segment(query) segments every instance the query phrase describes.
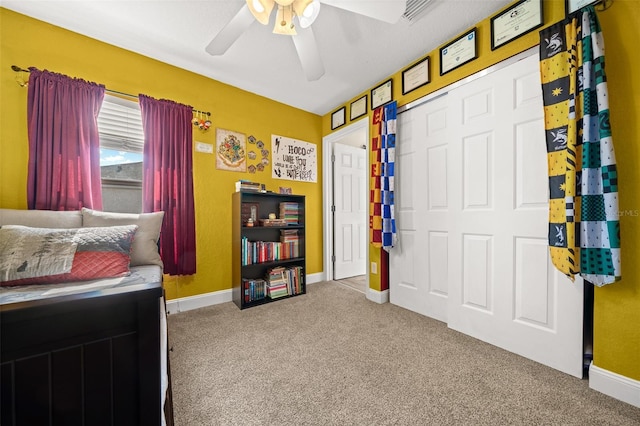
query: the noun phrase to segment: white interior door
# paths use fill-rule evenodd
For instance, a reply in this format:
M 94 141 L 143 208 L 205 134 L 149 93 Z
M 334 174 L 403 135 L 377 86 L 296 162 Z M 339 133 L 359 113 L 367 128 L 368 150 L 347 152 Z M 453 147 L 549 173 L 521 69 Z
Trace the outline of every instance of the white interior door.
M 334 169 L 334 257 L 334 279 L 341 279 L 366 274 L 366 245 L 367 241 L 366 204 L 366 149 L 335 143 L 333 147 Z
M 424 129 L 429 129 L 422 107 L 402 113 L 398 128 L 399 146 L 419 134 L 424 148 L 417 148 L 418 141 L 408 142 L 416 152 L 406 171 L 402 171 L 403 163 L 399 163 L 398 197 L 423 192 L 424 201 L 402 202 L 398 220 L 406 216 L 403 210 L 407 205 L 416 210 L 411 230 L 399 222 L 402 254 L 409 246 L 418 253 L 410 261 L 400 255 L 390 255 L 390 300 L 395 304 L 393 293 L 407 290 L 400 284 L 411 279 L 417 289 L 437 276 L 447 283 L 441 292 L 447 294 L 446 321 L 451 328 L 577 377 L 582 376 L 582 345 L 583 285 L 578 278 L 574 284 L 552 267 L 548 253 L 548 204 L 547 173 L 543 110 L 537 53 L 509 66 L 451 90 L 444 99 L 446 108 L 446 143 L 430 145 Z M 400 304 L 410 309 L 427 301 L 411 302 Z M 405 278 L 412 261 L 414 277 Z M 432 270 L 443 264 L 447 264 L 447 272 Z M 440 210 L 447 215 L 443 221 L 436 213 Z M 445 194 L 432 195 L 434 188 Z M 423 222 L 434 223 L 422 227 Z
M 445 96 L 411 110 L 411 114 L 401 114 L 398 119 L 398 140 L 395 157 L 397 166 L 395 202 L 396 206 L 396 224 L 399 236 L 398 245 L 390 251 L 389 296 L 390 302 L 441 321 L 447 321 L 448 271 L 448 222 L 447 167 L 448 149 L 447 126 L 447 102 Z

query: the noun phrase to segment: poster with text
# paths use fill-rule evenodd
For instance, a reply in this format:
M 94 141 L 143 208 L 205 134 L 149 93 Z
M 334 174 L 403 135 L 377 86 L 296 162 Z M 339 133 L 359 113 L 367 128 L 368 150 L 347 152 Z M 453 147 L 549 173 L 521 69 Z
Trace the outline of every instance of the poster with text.
M 277 135 L 272 135 L 272 178 L 306 182 L 317 182 L 317 149 L 315 144 Z

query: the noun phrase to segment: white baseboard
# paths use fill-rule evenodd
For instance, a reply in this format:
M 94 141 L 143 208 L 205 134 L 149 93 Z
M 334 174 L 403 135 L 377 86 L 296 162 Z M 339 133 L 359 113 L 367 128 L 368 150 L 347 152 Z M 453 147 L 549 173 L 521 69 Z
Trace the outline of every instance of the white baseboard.
M 637 407 L 640 408 L 640 381 L 634 380 L 624 376 L 603 369 L 591 363 L 589 370 L 589 387 L 597 391 Z
M 175 314 L 181 312 L 232 301 L 232 289 L 207 293 L 198 295 L 169 300 L 166 302 L 168 314 Z
M 324 272 L 319 272 L 321 273 L 307 274 L 306 277 L 306 284 L 311 284 L 324 281 L 326 280 Z
M 388 303 L 389 301 L 389 290 L 380 291 L 374 290 L 376 289 L 367 288 L 366 296 L 368 300 L 372 301 L 379 304 Z
M 166 303 L 168 315 L 186 311 L 228 302 L 232 302 L 232 289 L 218 291 L 192 296 L 169 300 Z M 306 275 L 306 283 L 311 284 L 324 281 L 324 273 L 316 273 Z

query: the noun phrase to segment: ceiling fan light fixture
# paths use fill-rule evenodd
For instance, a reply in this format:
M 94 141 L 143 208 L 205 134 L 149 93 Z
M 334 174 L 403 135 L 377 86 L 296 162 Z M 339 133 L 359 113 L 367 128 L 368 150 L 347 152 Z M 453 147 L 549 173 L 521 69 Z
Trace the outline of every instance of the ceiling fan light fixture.
M 246 0 L 246 3 L 250 11 L 257 21 L 266 26 L 269 22 L 269 18 L 274 6 L 275 2 L 274 0 Z
M 319 0 L 313 0 L 305 6 L 301 13 L 298 17 L 299 23 L 302 28 L 306 28 L 310 26 L 314 22 L 317 17 L 319 13 L 321 4 Z
M 293 7 L 291 5 L 285 6 L 278 6 L 273 32 L 274 34 L 287 35 L 297 35 L 293 21 L 293 18 L 295 15 Z

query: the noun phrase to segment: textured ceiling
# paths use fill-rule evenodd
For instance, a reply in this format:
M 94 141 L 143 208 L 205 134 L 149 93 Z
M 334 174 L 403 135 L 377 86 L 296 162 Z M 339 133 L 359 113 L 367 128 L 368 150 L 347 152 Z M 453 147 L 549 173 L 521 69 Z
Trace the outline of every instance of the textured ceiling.
M 271 34 L 272 25 L 266 26 L 254 22 L 222 56 L 212 57 L 204 51 L 210 41 L 239 10 L 245 2 L 241 0 L 65 0 L 0 0 L 0 6 L 70 30 L 141 54 L 316 114 L 324 115 L 393 74 L 478 22 L 490 16 L 511 2 L 507 0 L 435 0 L 428 6 L 426 15 L 411 23 L 403 18 L 395 24 L 389 24 L 323 4 L 319 16 L 312 26 L 326 71 L 319 80 L 310 82 L 306 80 L 291 39 L 287 36 Z M 26 67 L 32 64 L 15 64 Z

